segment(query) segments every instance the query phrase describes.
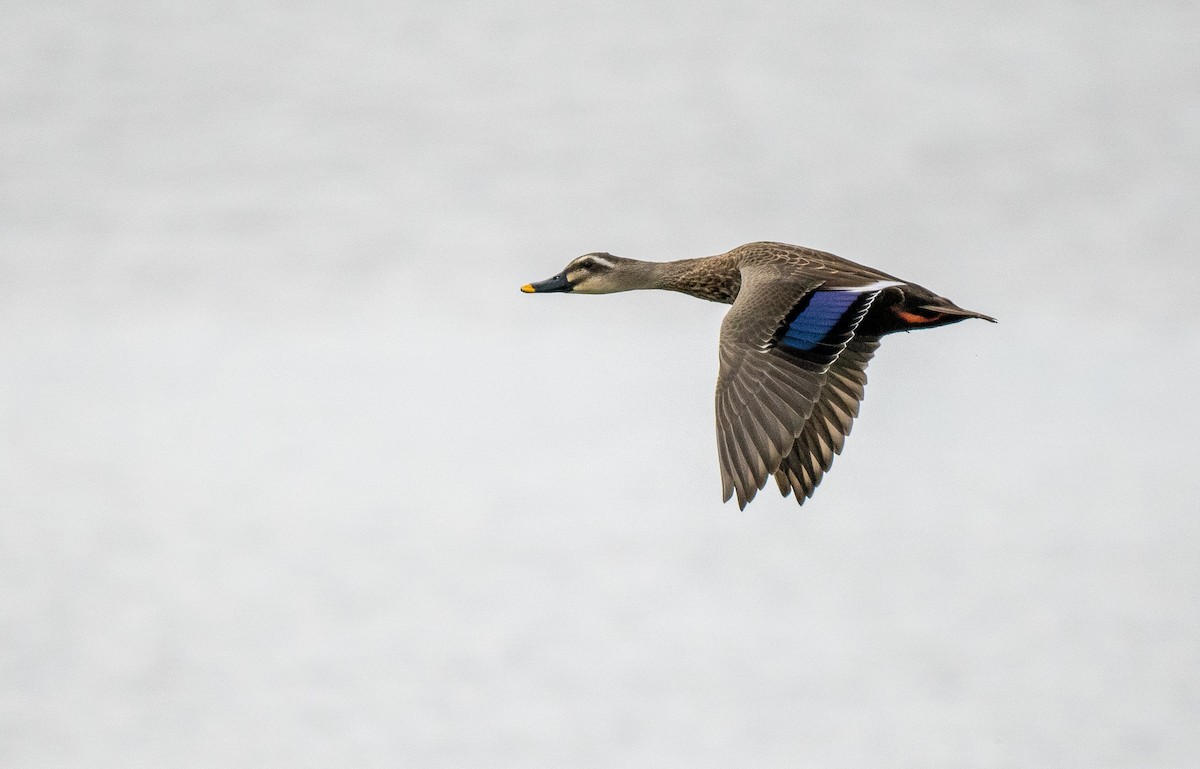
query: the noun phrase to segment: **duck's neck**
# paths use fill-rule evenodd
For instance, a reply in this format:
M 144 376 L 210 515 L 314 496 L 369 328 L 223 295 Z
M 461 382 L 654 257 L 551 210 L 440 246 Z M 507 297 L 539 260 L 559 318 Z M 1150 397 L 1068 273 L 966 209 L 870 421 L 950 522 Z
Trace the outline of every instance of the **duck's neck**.
M 721 256 L 697 258 L 666 262 L 642 262 L 645 287 L 680 292 L 705 300 L 730 304 L 735 300 L 740 286 L 740 274 L 735 261 Z

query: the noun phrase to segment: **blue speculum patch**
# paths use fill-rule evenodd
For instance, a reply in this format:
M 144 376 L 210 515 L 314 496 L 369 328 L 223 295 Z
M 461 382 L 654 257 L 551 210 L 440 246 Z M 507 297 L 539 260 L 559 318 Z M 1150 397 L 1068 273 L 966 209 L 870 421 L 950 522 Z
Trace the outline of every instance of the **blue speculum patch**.
M 856 304 L 865 294 L 852 291 L 815 291 L 807 297 L 808 301 L 784 328 L 776 344 L 802 351 L 810 351 L 827 338 L 843 319 L 851 321 L 862 305 Z

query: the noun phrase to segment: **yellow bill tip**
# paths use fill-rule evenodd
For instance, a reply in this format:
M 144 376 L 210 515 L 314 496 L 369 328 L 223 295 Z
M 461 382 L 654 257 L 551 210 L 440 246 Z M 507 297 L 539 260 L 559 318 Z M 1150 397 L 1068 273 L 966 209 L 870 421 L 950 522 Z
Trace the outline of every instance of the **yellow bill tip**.
M 532 284 L 524 284 L 520 290 L 525 293 L 535 293 L 536 291 Z

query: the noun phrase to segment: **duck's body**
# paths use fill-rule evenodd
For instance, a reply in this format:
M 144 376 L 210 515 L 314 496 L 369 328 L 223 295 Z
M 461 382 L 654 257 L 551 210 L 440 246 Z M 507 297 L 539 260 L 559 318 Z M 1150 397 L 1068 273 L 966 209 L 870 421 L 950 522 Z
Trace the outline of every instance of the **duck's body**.
M 922 287 L 828 253 L 782 243 L 755 242 L 715 256 L 669 262 L 643 262 L 595 252 L 573 260 L 563 272 L 546 281 L 522 286 L 524 292 L 608 293 L 650 288 L 676 291 L 707 300 L 733 305 L 723 321 L 720 337 L 720 367 L 716 398 L 718 445 L 725 501 L 735 493 L 742 509 L 773 475 L 785 496 L 794 491 L 800 504 L 811 495 L 843 446 L 865 390 L 865 368 L 885 333 L 944 325 L 970 318 L 995 319 L 960 307 Z

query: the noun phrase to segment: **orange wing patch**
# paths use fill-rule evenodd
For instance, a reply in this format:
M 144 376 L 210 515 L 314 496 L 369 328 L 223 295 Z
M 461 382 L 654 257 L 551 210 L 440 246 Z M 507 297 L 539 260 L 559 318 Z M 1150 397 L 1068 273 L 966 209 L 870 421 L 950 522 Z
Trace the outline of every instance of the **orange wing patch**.
M 938 321 L 944 317 L 944 313 L 937 313 L 927 316 L 902 310 L 897 310 L 896 314 L 899 318 L 910 324 L 919 325 Z

